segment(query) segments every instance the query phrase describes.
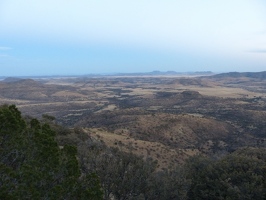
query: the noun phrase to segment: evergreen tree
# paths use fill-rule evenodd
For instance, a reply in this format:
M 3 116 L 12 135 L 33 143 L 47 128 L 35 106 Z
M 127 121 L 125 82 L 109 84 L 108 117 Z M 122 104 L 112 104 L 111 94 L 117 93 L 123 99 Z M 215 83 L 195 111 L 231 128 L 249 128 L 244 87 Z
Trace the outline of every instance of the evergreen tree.
M 266 156 L 265 149 L 252 149 L 248 148 L 243 150 L 239 150 L 219 160 L 215 161 L 202 157 L 194 157 L 189 160 L 185 167 L 187 171 L 187 178 L 192 182 L 188 193 L 188 199 L 247 199 L 260 199 L 262 200 L 266 198 L 266 180 L 265 178 L 266 172 L 265 168 L 266 164 Z
M 98 177 L 94 174 L 81 174 L 77 157 L 77 150 L 76 146 L 66 145 L 60 148 L 55 139 L 56 132 L 52 130 L 48 124 L 42 124 L 36 119 L 31 119 L 28 123 L 23 119 L 19 110 L 13 105 L 9 106 L 5 105 L 0 108 L 0 199 L 102 199 L 102 193 Z

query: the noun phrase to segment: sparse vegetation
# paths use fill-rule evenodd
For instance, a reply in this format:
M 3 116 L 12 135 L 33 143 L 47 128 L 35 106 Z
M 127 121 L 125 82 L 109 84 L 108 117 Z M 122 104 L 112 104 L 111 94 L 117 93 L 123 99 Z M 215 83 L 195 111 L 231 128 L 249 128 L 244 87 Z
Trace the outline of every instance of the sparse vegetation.
M 2 103 L 14 104 L 18 106 L 3 105 L 0 109 L 0 158 L 1 166 L 0 177 L 1 199 L 11 198 L 66 199 L 85 198 L 85 194 L 97 199 L 261 199 L 265 198 L 265 144 L 266 111 L 265 80 L 261 78 L 237 77 L 209 77 L 187 78 L 159 77 L 154 78 L 144 77 L 133 77 L 57 80 L 46 80 L 46 83 L 29 80 L 15 80 L 11 82 L 0 82 L 0 99 Z

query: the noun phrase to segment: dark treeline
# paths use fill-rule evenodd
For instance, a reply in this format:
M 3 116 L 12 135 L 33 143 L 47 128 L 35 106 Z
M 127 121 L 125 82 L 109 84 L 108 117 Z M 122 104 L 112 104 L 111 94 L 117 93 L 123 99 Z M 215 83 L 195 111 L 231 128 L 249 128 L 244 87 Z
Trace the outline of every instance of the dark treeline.
M 157 163 L 151 159 L 144 159 L 131 153 L 108 147 L 102 143 L 92 138 L 80 128 L 68 129 L 57 125 L 53 122 L 54 118 L 44 114 L 41 121 L 30 117 L 22 117 L 20 111 L 13 105 L 2 105 L 0 109 L 0 199 L 116 199 L 120 200 L 131 199 L 149 200 L 160 199 L 164 200 L 171 199 L 266 199 L 266 151 L 262 148 L 243 148 L 216 160 L 201 156 L 192 157 L 181 166 L 161 171 L 157 171 Z

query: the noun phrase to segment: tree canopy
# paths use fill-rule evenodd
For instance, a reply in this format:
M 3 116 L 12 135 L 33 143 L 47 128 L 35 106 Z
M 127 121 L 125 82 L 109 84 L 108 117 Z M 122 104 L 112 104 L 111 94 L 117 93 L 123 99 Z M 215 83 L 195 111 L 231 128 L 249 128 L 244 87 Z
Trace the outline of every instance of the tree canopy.
M 79 163 L 77 157 L 77 147 L 70 145 L 65 145 L 60 148 L 55 139 L 56 132 L 46 123 L 42 123 L 36 119 L 31 119 L 29 122 L 22 118 L 20 111 L 13 105 L 9 106 L 5 105 L 0 108 L 0 199 L 102 199 L 102 192 L 98 177 L 94 174 L 81 174 Z

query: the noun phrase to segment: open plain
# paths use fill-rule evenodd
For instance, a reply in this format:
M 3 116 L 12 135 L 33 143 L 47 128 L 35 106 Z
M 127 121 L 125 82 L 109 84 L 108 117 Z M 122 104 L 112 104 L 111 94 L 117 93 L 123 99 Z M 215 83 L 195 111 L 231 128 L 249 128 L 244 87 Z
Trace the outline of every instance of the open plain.
M 215 157 L 219 157 L 244 146 L 261 147 L 266 147 L 266 72 L 258 73 L 229 73 L 210 76 L 187 77 L 169 76 L 121 76 L 57 77 L 25 79 L 6 78 L 0 82 L 0 104 L 14 104 L 21 110 L 23 115 L 28 115 L 38 118 L 45 114 L 55 117 L 58 124 L 72 128 L 79 127 L 92 138 L 113 147 L 145 157 L 151 157 L 158 162 L 158 168 L 168 168 L 182 162 L 191 155 L 201 154 Z

